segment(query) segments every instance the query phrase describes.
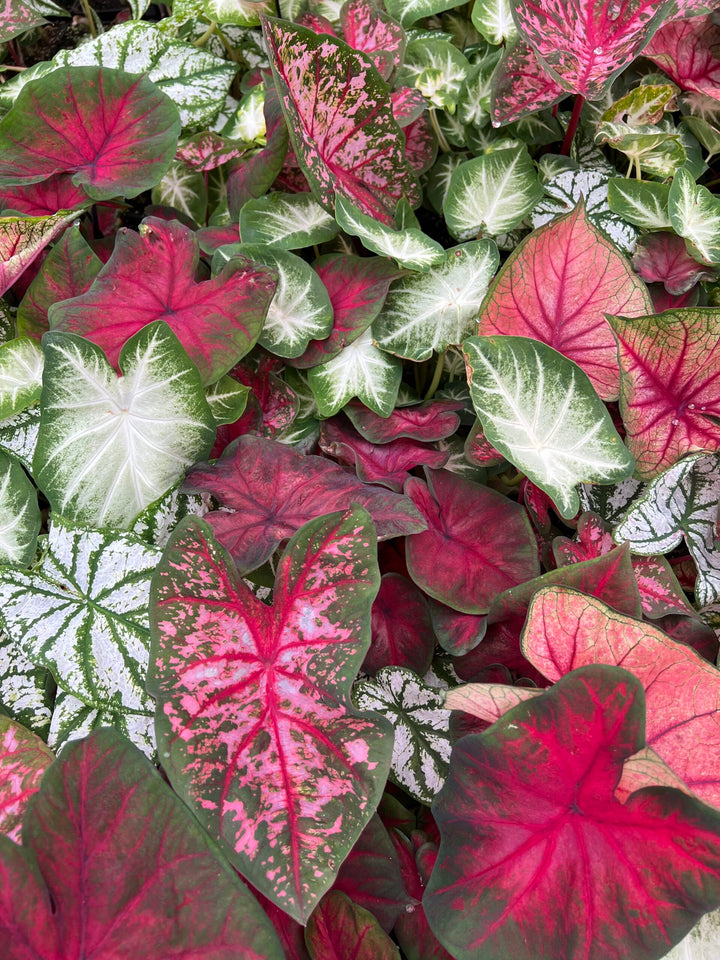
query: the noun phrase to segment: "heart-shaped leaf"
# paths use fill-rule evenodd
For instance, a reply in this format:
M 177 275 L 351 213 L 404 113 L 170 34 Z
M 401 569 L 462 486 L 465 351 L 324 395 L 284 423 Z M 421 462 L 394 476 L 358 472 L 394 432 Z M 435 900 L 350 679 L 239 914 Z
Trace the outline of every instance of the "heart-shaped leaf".
M 706 279 L 715 280 L 716 272 L 691 257 L 682 238 L 671 232 L 659 232 L 650 234 L 639 241 L 633 259 L 633 268 L 647 282 L 662 282 L 667 292 L 674 295 L 681 295 L 694 287 L 699 280 Z
M 386 85 L 370 62 L 339 40 L 326 34 L 319 36 L 310 31 L 279 20 L 265 18 L 264 29 L 274 75 L 296 155 L 318 201 L 332 212 L 336 197 L 343 197 L 366 213 L 385 223 L 391 223 L 399 199 L 406 198 L 415 205 L 420 197 L 415 175 L 403 154 L 404 139 L 395 121 Z
M 120 377 L 116 376 L 99 347 L 74 334 L 50 332 L 42 339 L 46 360 L 41 401 L 41 419 L 33 475 L 55 511 L 88 526 L 127 528 L 141 511 L 170 488 L 187 467 L 210 452 L 216 429 L 197 371 L 169 326 L 159 321 L 145 327 L 125 344 L 119 354 Z
M 60 173 L 40 182 L 23 186 L 0 187 L 0 210 L 18 212 L 26 216 L 47 216 L 62 210 L 73 210 L 81 207 L 89 201 L 84 188 L 73 185 L 71 173 Z
M 512 40 L 517 36 L 517 32 L 512 15 L 510 0 L 476 0 L 471 11 L 472 23 L 486 40 L 492 45 L 501 45 L 507 40 Z
M 336 356 L 326 362 L 314 367 L 309 372 L 308 379 L 321 417 L 331 417 L 340 410 L 351 400 L 356 397 L 380 416 L 389 416 L 395 405 L 402 376 L 402 364 L 400 359 L 390 355 L 376 346 L 371 329 L 367 329 Z
M 710 16 L 675 20 L 660 27 L 642 54 L 659 66 L 684 90 L 695 91 L 720 100 L 720 64 L 717 57 L 717 46 L 720 41 L 720 29 Z
M 305 940 L 312 960 L 400 960 L 399 950 L 371 913 L 354 903 L 350 898 L 340 891 L 331 891 L 323 899 L 312 914 L 306 929 Z
M 40 216 L 24 217 L 8 216 L 0 218 L 0 294 L 4 293 L 33 262 L 47 245 L 78 217 L 79 211 L 70 211 L 63 210 L 48 216 Z
M 38 504 L 37 491 L 20 464 L 14 459 L 0 451 L 0 563 L 13 563 L 25 568 L 34 563 L 37 545 L 37 538 L 42 521 Z
M 19 844 L 22 821 L 30 799 L 38 790 L 42 777 L 54 758 L 53 754 L 41 739 L 8 717 L 0 716 L 0 833 Z
M 668 205 L 670 221 L 675 232 L 686 239 L 695 248 L 693 252 L 708 264 L 720 263 L 720 200 L 704 186 L 696 184 L 691 174 L 686 169 L 679 169 L 674 176 L 669 192 Z
M 345 232 L 358 237 L 366 248 L 375 253 L 393 258 L 400 266 L 415 270 L 422 270 L 444 261 L 445 253 L 442 245 L 425 234 L 416 226 L 399 229 L 395 229 L 369 215 L 364 214 L 361 209 L 339 196 L 335 204 L 335 219 Z
M 7 185 L 31 184 L 61 172 L 73 172 L 72 181 L 95 200 L 108 199 L 118 195 L 133 197 L 158 183 L 171 163 L 176 149 L 181 124 L 175 106 L 148 78 L 99 67 L 69 67 L 51 73 L 23 87 L 13 106 L 0 123 L 0 183 Z M 46 116 L 41 104 L 52 104 L 52 112 Z
M 531 47 L 522 40 L 516 37 L 515 42 L 508 45 L 493 77 L 491 100 L 491 112 L 494 124 L 498 126 L 521 118 L 535 111 L 552 106 L 567 95 L 567 91 L 558 83 L 553 74 L 546 70 Z
M 611 210 L 634 225 L 650 230 L 662 230 L 671 226 L 668 210 L 669 184 L 616 178 L 611 178 L 608 182 L 608 201 Z
M 281 250 L 294 250 L 327 242 L 337 236 L 339 228 L 333 217 L 308 193 L 288 193 L 274 192 L 259 198 L 248 200 L 240 210 L 240 235 L 244 243 L 260 245 L 265 244 Z
M 433 630 L 426 598 L 416 586 L 399 574 L 391 572 L 383 575 L 378 593 L 372 608 L 372 633 L 371 646 L 362 665 L 363 672 L 373 676 L 383 667 L 390 666 L 406 667 L 423 676 L 430 667 L 435 646 Z
M 7 960 L 59 960 L 71 956 L 92 956 L 98 960 L 115 960 L 123 956 L 141 956 L 146 960 L 162 960 L 183 952 L 201 960 L 220 960 L 231 955 L 238 960 L 281 960 L 283 953 L 264 912 L 222 858 L 212 848 L 203 830 L 144 757 L 114 731 L 104 730 L 81 742 L 69 745 L 45 774 L 23 828 L 23 848 L 0 837 L 0 859 L 5 893 L 0 908 L 0 949 Z
M 156 719 L 159 748 L 169 779 L 213 836 L 220 838 L 239 871 L 291 916 L 303 922 L 334 879 L 340 865 L 377 805 L 388 771 L 392 738 L 386 722 L 359 714 L 350 703 L 350 685 L 369 647 L 370 606 L 379 582 L 372 525 L 367 512 L 358 507 L 308 522 L 293 538 L 277 568 L 273 608 L 264 605 L 239 578 L 228 555 L 215 542 L 208 524 L 187 519 L 176 528 L 157 572 L 151 604 L 154 644 L 148 688 L 159 704 Z
M 347 0 L 341 10 L 341 24 L 345 41 L 353 48 L 366 54 L 374 64 L 383 79 L 387 81 L 395 68 L 401 63 L 405 47 L 405 33 L 396 21 L 375 6 L 370 0 Z
M 385 6 L 389 14 L 407 28 L 421 19 L 461 5 L 461 0 L 386 0 Z
M 15 415 L 39 400 L 42 386 L 42 375 L 44 363 L 44 355 L 36 342 L 25 336 L 5 342 L 0 347 L 0 419 L 4 420 Z
M 613 796 L 625 760 L 643 747 L 644 694 L 638 679 L 618 667 L 588 666 L 565 677 L 540 696 L 514 708 L 481 734 L 464 737 L 454 748 L 450 776 L 432 808 L 443 839 L 423 903 L 433 931 L 457 960 L 494 960 L 503 955 L 519 960 L 554 960 L 572 953 L 584 960 L 625 960 L 630 950 L 636 960 L 654 960 L 684 936 L 701 913 L 716 906 L 720 896 L 718 876 L 720 813 L 671 788 L 653 788 L 633 794 L 625 805 Z
M 49 0 L 25 0 L 21 2 L 17 0 L 5 0 L 5 6 L 0 19 L 0 42 L 5 43 L 9 40 L 47 22 L 44 17 L 49 16 L 57 17 L 68 16 L 67 11 Z
M 349 404 L 344 411 L 358 432 L 368 441 L 374 444 L 386 444 L 400 438 L 407 438 L 427 442 L 445 439 L 455 433 L 460 423 L 458 411 L 463 409 L 462 404 L 449 400 L 437 400 L 423 404 L 396 408 L 388 418 L 382 418 L 360 404 Z

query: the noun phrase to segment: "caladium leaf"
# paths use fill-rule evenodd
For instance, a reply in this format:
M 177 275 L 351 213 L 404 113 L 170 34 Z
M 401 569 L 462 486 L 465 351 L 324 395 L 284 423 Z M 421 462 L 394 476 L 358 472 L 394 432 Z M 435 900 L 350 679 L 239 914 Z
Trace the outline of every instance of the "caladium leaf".
M 613 400 L 618 398 L 620 379 L 615 338 L 604 317 L 604 313 L 621 313 L 626 316 L 638 316 L 652 311 L 652 304 L 644 284 L 631 269 L 630 265 L 589 221 L 581 203 L 574 212 L 534 232 L 514 250 L 493 282 L 481 310 L 478 331 L 480 335 L 500 334 L 528 337 L 546 343 L 582 368 L 603 400 Z
M 398 82 L 417 88 L 432 105 L 445 111 L 450 115 L 455 114 L 461 89 L 470 73 L 471 67 L 469 61 L 455 45 L 449 42 L 449 37 L 441 38 L 432 32 L 408 44 L 403 65 L 398 73 Z
M 675 295 L 683 294 L 692 288 L 701 279 L 715 279 L 716 273 L 705 265 L 697 261 L 687 252 L 686 245 L 682 238 L 671 232 L 657 232 L 642 238 L 638 243 L 633 259 L 633 266 L 638 275 L 648 282 L 662 282 L 668 293 Z
M 177 483 L 174 487 L 144 510 L 133 524 L 129 532 L 133 535 L 161 548 L 165 546 L 172 531 L 182 518 L 189 515 L 202 516 L 210 509 L 208 497 L 197 494 L 187 494 L 180 491 L 180 483 Z M 241 383 L 236 385 L 242 387 Z
M 19 217 L 13 216 L 0 217 L 0 294 L 4 293 L 33 262 L 47 245 L 78 217 L 80 211 L 70 211 L 63 210 L 48 216 Z
M 25 567 L 31 566 L 35 558 L 38 536 L 42 521 L 38 504 L 37 491 L 20 464 L 13 458 L 0 451 L 0 563 L 10 563 Z
M 632 504 L 646 488 L 646 484 L 632 477 L 616 484 L 602 485 L 581 484 L 578 489 L 582 510 L 596 513 L 609 524 L 617 523 Z
M 57 17 L 68 16 L 68 11 L 48 0 L 26 0 L 22 3 L 17 0 L 5 0 L 4 9 L 0 14 L 0 42 L 5 43 L 9 40 L 47 22 L 44 17 L 49 16 Z
M 3 629 L 0 633 L 0 702 L 5 713 L 45 740 L 48 738 L 56 694 L 55 683 L 50 673 L 44 668 L 35 666 L 29 659 L 18 642 Z
M 0 183 L 7 185 L 32 184 L 57 173 L 73 172 L 72 181 L 95 200 L 109 199 L 118 195 L 133 197 L 157 184 L 171 163 L 176 149 L 180 126 L 177 110 L 172 101 L 147 78 L 100 67 L 69 67 L 51 73 L 23 87 L 11 109 L 0 123 Z M 54 103 L 52 115 L 46 116 L 41 105 L 48 102 Z
M 507 47 L 493 77 L 490 107 L 493 124 L 499 127 L 534 112 L 551 106 L 567 96 L 567 92 L 543 66 L 532 48 L 521 39 L 516 38 L 515 42 Z M 500 0 L 501 4 L 507 0 Z
M 414 535 L 406 541 L 406 560 L 409 573 L 415 583 L 430 596 L 459 611 L 467 613 L 486 613 L 497 593 L 537 576 L 539 572 L 536 542 L 527 516 L 523 508 L 495 490 L 445 471 L 426 471 L 428 485 L 418 478 L 409 478 L 405 489 L 427 522 L 429 530 Z M 505 548 L 509 538 L 515 544 L 511 553 Z
M 551 496 L 562 517 L 573 518 L 580 506 L 575 484 L 584 481 L 610 483 L 629 477 L 633 471 L 633 459 L 614 428 L 609 414 L 586 375 L 579 367 L 543 343 L 523 337 L 488 336 L 470 338 L 464 343 L 472 400 L 488 440 L 512 463 Z
M 449 400 L 436 400 L 427 403 L 397 408 L 386 418 L 381 418 L 361 404 L 351 403 L 345 408 L 345 412 L 358 432 L 367 440 L 374 444 L 386 444 L 400 438 L 407 438 L 428 442 L 445 439 L 455 433 L 460 424 L 460 418 L 457 411 L 464 409 L 462 404 Z
M 223 24 L 233 24 L 243 27 L 250 27 L 259 26 L 261 14 L 273 13 L 276 9 L 273 0 L 201 0 L 202 9 L 208 19 Z
M 423 903 L 433 931 L 457 960 L 491 960 L 504 955 L 520 960 L 553 960 L 567 954 L 568 943 L 583 960 L 621 960 L 628 955 L 652 960 L 683 937 L 700 913 L 715 906 L 720 893 L 718 873 L 720 813 L 677 791 L 655 788 L 634 793 L 624 805 L 613 796 L 625 760 L 643 746 L 644 693 L 638 679 L 618 667 L 592 666 L 571 673 L 542 695 L 511 710 L 484 733 L 463 738 L 454 748 L 450 777 L 432 809 L 443 839 Z M 577 911 L 577 889 L 582 889 L 582 908 Z
M 660 27 L 642 54 L 662 68 L 681 89 L 695 91 L 720 100 L 720 68 L 716 51 L 720 38 L 720 29 L 710 16 L 685 19 L 677 19 Z
M 507 233 L 523 220 L 542 196 L 543 190 L 526 146 L 522 144 L 497 150 L 463 162 L 453 172 L 443 211 L 450 232 L 460 241 L 472 239 L 482 230 L 492 235 Z
M 443 692 L 426 685 L 414 671 L 403 667 L 390 666 L 380 670 L 372 680 L 360 680 L 354 685 L 353 700 L 361 710 L 376 712 L 390 721 L 394 731 L 394 740 L 390 778 L 418 801 L 430 804 L 447 777 L 451 749 L 449 725 L 450 711 L 444 704 L 445 696 Z
M 648 230 L 664 230 L 671 226 L 668 208 L 669 184 L 617 178 L 610 178 L 608 182 L 608 202 L 611 210 L 632 224 Z
M 434 650 L 434 636 L 426 599 L 422 592 L 409 581 L 397 573 L 387 573 L 382 578 L 379 591 L 372 608 L 372 630 L 371 645 L 362 666 L 362 671 L 374 676 L 382 667 L 393 666 L 407 667 L 422 677 L 430 667 Z
M 256 599 L 234 570 L 230 557 L 215 543 L 210 527 L 202 521 L 184 520 L 174 532 L 157 573 L 151 603 L 154 645 L 148 688 L 159 704 L 156 719 L 159 747 L 171 784 L 189 802 L 210 834 L 221 839 L 235 866 L 263 893 L 302 923 L 334 879 L 339 866 L 375 809 L 387 776 L 391 746 L 388 724 L 355 711 L 350 700 L 350 685 L 369 646 L 370 606 L 379 582 L 372 524 L 366 511 L 358 507 L 311 521 L 294 536 L 277 568 L 273 609 Z
M 486 722 L 492 724 L 511 709 L 521 703 L 539 696 L 544 692 L 540 689 L 488 683 L 464 684 L 449 690 L 445 696 L 446 709 L 465 712 Z
M 245 409 L 250 389 L 230 376 L 226 375 L 206 390 L 205 395 L 215 422 L 218 426 L 225 424 L 233 424 L 241 417 Z
M 656 316 L 627 319 L 623 317 L 606 316 L 617 337 L 621 377 L 620 411 L 625 428 L 627 445 L 636 459 L 638 477 L 645 480 L 652 479 L 688 453 L 720 450 L 720 427 L 717 422 L 720 406 L 716 384 L 720 376 L 720 343 L 717 311 L 711 308 L 669 311 Z
M 184 951 L 201 960 L 218 960 L 231 954 L 239 960 L 281 960 L 283 953 L 266 916 L 227 864 L 216 853 L 196 821 L 143 756 L 115 732 L 103 729 L 81 743 L 71 744 L 46 772 L 23 827 L 21 849 L 4 838 L 0 842 L 5 895 L 0 912 L 0 944 L 7 960 L 52 960 L 87 953 L 101 960 L 133 955 L 155 960 Z M 114 866 L 121 861 L 123 866 L 121 879 Z
M 209 385 L 228 372 L 256 341 L 275 288 L 274 274 L 241 258 L 232 258 L 215 278 L 197 283 L 195 275 L 199 260 L 199 247 L 193 232 L 177 220 L 168 221 L 149 216 L 141 224 L 140 233 L 124 228 L 118 233 L 113 254 L 85 294 L 54 305 L 49 312 L 52 329 L 81 335 L 101 347 L 116 368 L 121 350 L 131 336 L 154 321 L 164 321 L 169 324 L 199 370 L 205 385 Z
M 266 17 L 264 27 L 273 70 L 295 153 L 318 201 L 332 212 L 336 197 L 344 197 L 365 213 L 385 223 L 391 223 L 399 199 L 406 198 L 414 205 L 421 199 L 416 178 L 403 153 L 403 137 L 394 119 L 387 88 L 374 67 L 364 58 L 338 39 L 325 35 L 319 36 L 303 28 Z
M 152 191 L 151 198 L 154 204 L 172 208 L 196 224 L 204 223 L 208 205 L 208 193 L 205 177 L 201 172 L 193 170 L 184 162 L 173 162 Z
M 15 415 L 39 400 L 42 386 L 42 374 L 44 363 L 44 355 L 35 341 L 25 336 L 0 344 L 0 420 L 4 420 Z
M 282 541 L 292 536 L 304 523 L 333 510 L 344 509 L 354 502 L 366 508 L 372 515 L 380 540 L 424 529 L 424 522 L 410 500 L 377 487 L 367 486 L 326 458 L 302 455 L 286 445 L 252 436 L 241 436 L 214 466 L 200 464 L 190 470 L 184 485 L 186 491 L 211 493 L 223 508 L 205 516 L 215 534 L 243 572 L 263 565 Z
M 0 423 L 0 448 L 14 455 L 31 474 L 34 454 L 36 448 L 40 421 L 40 409 L 39 404 L 34 404 L 21 412 Z
M 395 282 L 392 286 L 373 328 L 373 332 L 380 347 L 399 356 L 418 361 L 429 359 L 434 351 L 442 352 L 450 345 L 458 345 L 476 330 L 476 319 L 487 288 L 499 265 L 499 254 L 493 240 L 481 240 L 448 249 L 443 262 L 422 273 L 412 274 Z
M 0 187 L 0 210 L 18 212 L 26 216 L 44 216 L 51 215 L 61 210 L 70 210 L 82 207 L 88 200 L 85 190 L 72 184 L 72 175 L 67 173 L 54 175 L 39 183 L 12 187 Z
M 400 266 L 415 270 L 422 270 L 445 261 L 445 252 L 441 244 L 431 238 L 415 227 L 395 229 L 372 217 L 364 214 L 358 207 L 354 206 L 341 197 L 337 197 L 335 207 L 335 218 L 344 231 L 359 238 L 366 248 L 375 253 L 393 258 Z
M 402 62 L 405 46 L 405 35 L 401 26 L 389 16 L 380 10 L 369 0 L 347 0 L 341 10 L 341 25 L 346 43 L 367 55 L 373 63 L 383 79 L 387 81 L 395 68 Z
M 509 0 L 476 0 L 471 11 L 472 22 L 478 31 L 490 44 L 499 45 L 516 38 L 517 32 L 513 18 Z
M 118 378 L 97 346 L 74 334 L 50 332 L 42 339 L 46 359 L 41 406 L 42 414 L 32 473 L 55 511 L 89 526 L 115 526 L 126 529 L 138 514 L 173 485 L 187 467 L 209 453 L 215 434 L 215 424 L 203 392 L 199 374 L 168 325 L 160 322 L 143 327 L 120 351 L 119 362 L 123 375 Z
M 720 494 L 720 470 L 717 457 L 694 455 L 681 460 L 652 481 L 630 507 L 613 532 L 616 541 L 629 541 L 633 552 L 645 555 L 664 554 L 681 544 L 684 538 L 697 566 L 696 597 L 700 607 L 712 602 L 720 596 L 720 563 L 717 550 L 718 501 Z
M 0 833 L 19 844 L 21 825 L 30 799 L 37 791 L 44 773 L 55 757 L 42 740 L 15 721 L 5 716 L 0 716 Z
M 720 200 L 705 187 L 697 184 L 687 170 L 679 169 L 675 175 L 669 192 L 668 207 L 671 224 L 674 230 L 692 244 L 702 260 L 708 263 L 720 263 Z
M 293 250 L 323 243 L 333 239 L 339 233 L 339 228 L 333 216 L 329 213 L 308 193 L 293 194 L 274 192 L 260 198 L 248 200 L 240 210 L 240 235 L 243 242 L 251 244 L 265 244 L 281 250 Z
M 462 614 L 439 602 L 431 600 L 429 605 L 433 631 L 441 648 L 453 656 L 461 656 L 478 645 L 485 635 L 487 620 L 487 615 Z
M 461 5 L 460 0 L 385 0 L 385 7 L 390 15 L 400 22 L 405 27 L 410 27 L 419 20 Z
M 326 894 L 309 919 L 305 935 L 305 940 L 312 960 L 401 960 L 398 948 L 371 913 L 355 903 L 344 893 L 334 890 Z
M 598 600 L 562 587 L 552 587 L 541 591 L 532 601 L 521 643 L 524 654 L 549 680 L 555 681 L 576 668 L 598 663 L 622 666 L 639 680 L 645 690 L 646 706 L 645 736 L 647 744 L 658 754 L 698 797 L 708 804 L 720 807 L 720 763 L 714 750 L 697 749 L 699 745 L 711 742 L 720 716 L 720 671 L 686 645 L 673 640 L 654 626 L 634 620 L 615 611 Z

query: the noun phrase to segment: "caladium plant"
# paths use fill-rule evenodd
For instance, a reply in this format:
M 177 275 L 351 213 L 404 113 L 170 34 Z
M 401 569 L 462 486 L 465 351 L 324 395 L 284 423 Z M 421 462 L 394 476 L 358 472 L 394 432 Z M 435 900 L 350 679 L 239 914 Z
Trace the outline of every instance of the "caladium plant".
M 0 3 L 0 953 L 14 960 L 194 956 L 203 960 L 688 960 L 720 907 L 720 10 L 713 0 L 177 0 L 171 5 L 82 1 L 72 23 L 52 0 Z

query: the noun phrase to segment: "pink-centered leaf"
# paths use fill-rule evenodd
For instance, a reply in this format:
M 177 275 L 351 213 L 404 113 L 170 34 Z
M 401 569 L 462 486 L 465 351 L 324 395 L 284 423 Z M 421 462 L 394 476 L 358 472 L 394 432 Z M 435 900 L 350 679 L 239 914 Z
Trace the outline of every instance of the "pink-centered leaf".
M 155 578 L 151 602 L 153 647 L 148 687 L 159 704 L 156 720 L 159 751 L 173 787 L 186 799 L 210 834 L 221 841 L 237 869 L 292 917 L 304 923 L 320 897 L 331 887 L 340 865 L 377 806 L 388 773 L 393 739 L 387 721 L 359 713 L 352 705 L 349 689 L 370 644 L 370 606 L 379 584 L 374 531 L 367 512 L 358 507 L 308 522 L 293 538 L 277 567 L 273 608 L 255 598 L 204 521 L 187 518 L 174 530 Z
M 695 91 L 720 100 L 720 60 L 717 52 L 720 41 L 720 28 L 710 16 L 675 20 L 662 26 L 655 34 L 643 53 L 666 73 L 684 90 Z
M 9 186 L 36 183 L 57 174 L 71 172 L 73 185 L 84 188 L 87 195 L 96 200 L 119 196 L 134 197 L 159 183 L 173 159 L 180 130 L 178 110 L 169 97 L 145 76 L 94 66 L 73 67 L 57 69 L 23 87 L 10 110 L 0 123 L 0 185 Z
M 399 960 L 398 948 L 383 930 L 371 913 L 359 906 L 343 893 L 338 891 L 331 891 L 323 899 L 313 913 L 307 925 L 305 939 L 312 960 Z
M 673 295 L 681 295 L 694 287 L 700 279 L 713 279 L 717 276 L 714 270 L 692 258 L 687 251 L 685 241 L 676 234 L 667 232 L 649 233 L 638 241 L 632 261 L 634 269 L 645 282 L 662 282 L 667 292 Z
M 297 412 L 297 400 L 292 390 L 279 376 L 283 368 L 282 360 L 271 355 L 261 355 L 257 357 L 253 355 L 235 366 L 231 372 L 233 377 L 251 389 L 253 399 L 258 403 L 261 413 L 261 425 L 256 429 L 241 430 L 235 436 L 253 432 L 269 438 L 273 437 L 291 424 Z
M 9 717 L 0 716 L 0 833 L 19 843 L 22 822 L 29 800 L 38 790 L 44 773 L 55 757 L 53 753 L 40 738 Z
M 567 92 L 542 65 L 532 48 L 521 40 L 517 40 L 513 45 L 505 50 L 493 76 L 491 99 L 491 113 L 494 126 L 500 126 L 511 122 L 529 114 L 554 105 L 567 96 Z
M 55 305 L 50 311 L 50 324 L 55 329 L 82 335 L 102 348 L 115 367 L 120 351 L 129 338 L 152 321 L 162 320 L 168 323 L 199 370 L 205 385 L 213 383 L 229 370 L 255 344 L 275 289 L 275 280 L 272 272 L 241 257 L 231 259 L 215 278 L 197 283 L 195 279 L 200 249 L 192 230 L 178 222 L 149 217 L 140 225 L 140 234 L 125 227 L 118 233 L 113 255 L 85 294 Z
M 186 139 L 178 146 L 176 157 L 195 170 L 200 171 L 207 171 L 215 169 L 231 160 L 242 158 L 251 149 L 246 142 L 230 140 L 212 131 L 205 131 Z
M 487 439 L 482 428 L 482 424 L 477 420 L 466 440 L 464 450 L 466 459 L 471 463 L 481 467 L 494 466 L 501 464 L 505 461 L 504 457 Z
M 638 680 L 618 667 L 592 666 L 573 672 L 541 696 L 516 707 L 481 734 L 465 737 L 455 745 L 449 778 L 432 807 L 443 838 L 423 904 L 434 932 L 456 960 L 557 960 L 561 957 L 579 960 L 655 960 L 683 937 L 702 913 L 720 903 L 720 813 L 678 791 L 657 787 L 634 793 L 624 805 L 613 795 L 625 761 L 643 746 L 644 695 Z
M 413 476 L 408 481 L 404 490 L 415 504 L 427 523 L 429 529 L 406 540 L 406 557 L 408 570 L 414 582 L 430 596 L 463 613 L 486 613 L 497 594 L 538 575 L 539 567 L 534 537 L 524 509 L 495 490 L 447 471 L 426 471 L 427 484 Z
M 6 291 L 36 259 L 48 244 L 78 217 L 78 212 L 62 210 L 52 215 L 36 217 L 19 217 L 9 216 L 0 218 L 0 295 Z
M 407 579 L 396 573 L 389 573 L 382 576 L 379 592 L 372 606 L 372 634 L 371 645 L 362 666 L 363 672 L 373 676 L 382 668 L 388 666 L 402 666 L 413 670 L 423 677 L 430 667 L 435 647 L 435 639 L 426 598 L 418 588 Z
M 282 960 L 281 948 L 264 913 L 227 864 L 212 851 L 205 832 L 139 751 L 111 729 L 102 729 L 83 740 L 68 743 L 59 759 L 47 770 L 23 824 L 22 847 L 0 837 L 0 954 L 4 960 L 65 960 L 83 957 L 99 960 L 168 960 L 171 956 L 203 960 Z
M 348 0 L 341 9 L 341 25 L 346 43 L 368 56 L 384 80 L 388 80 L 394 69 L 398 67 L 402 61 L 405 47 L 405 34 L 403 28 L 394 20 L 378 8 L 369 0 Z
M 409 960 L 455 960 L 439 942 L 430 928 L 421 902 L 427 878 L 420 867 L 424 862 L 424 854 L 419 853 L 427 842 L 427 837 L 422 831 L 413 830 L 411 839 L 398 829 L 392 829 L 391 838 L 399 858 L 407 890 L 416 902 L 398 919 L 394 931 L 395 936 Z
M 343 197 L 368 215 L 392 226 L 397 203 L 404 198 L 415 206 L 421 197 L 417 180 L 404 155 L 404 138 L 394 119 L 387 86 L 371 64 L 340 40 L 326 35 L 318 36 L 310 31 L 279 20 L 265 18 L 263 24 L 272 66 L 296 155 L 318 201 L 332 212 L 336 196 Z
M 615 790 L 615 797 L 624 803 L 633 792 L 648 786 L 658 786 L 671 787 L 688 794 L 692 793 L 684 782 L 659 756 L 652 748 L 646 746 L 624 762 L 622 776 Z
M 555 681 L 578 667 L 597 663 L 618 665 L 632 672 L 644 686 L 647 706 L 646 741 L 703 802 L 720 806 L 720 756 L 717 750 L 717 730 L 720 719 L 720 671 L 690 648 L 673 640 L 653 625 L 636 621 L 612 609 L 598 600 L 561 587 L 553 587 L 540 592 L 532 602 L 522 640 L 523 653 L 548 680 Z
M 436 400 L 421 404 L 397 408 L 386 418 L 382 418 L 359 402 L 351 402 L 344 409 L 357 431 L 367 440 L 375 444 L 384 444 L 402 437 L 428 442 L 445 439 L 455 433 L 460 423 L 458 412 L 464 408 L 462 403 L 449 400 Z
M 651 312 L 652 305 L 644 285 L 617 249 L 587 218 L 582 202 L 572 213 L 536 230 L 515 249 L 493 282 L 482 305 L 478 330 L 480 335 L 498 334 L 529 337 L 546 343 L 579 365 L 587 374 L 600 397 L 605 400 L 618 399 L 620 378 L 615 340 L 603 314 L 610 313 L 633 317 Z
M 660 315 L 630 319 L 614 316 L 607 317 L 616 335 L 621 373 L 620 410 L 625 427 L 627 444 L 636 461 L 637 476 L 645 480 L 652 479 L 689 453 L 720 450 L 720 323 L 717 310 L 709 308 L 670 311 Z
M 44 216 L 51 215 L 61 210 L 77 209 L 88 203 L 88 197 L 83 189 L 74 185 L 70 174 L 57 174 L 41 182 L 22 186 L 12 186 L 0 187 L 0 210 L 17 212 L 27 216 Z

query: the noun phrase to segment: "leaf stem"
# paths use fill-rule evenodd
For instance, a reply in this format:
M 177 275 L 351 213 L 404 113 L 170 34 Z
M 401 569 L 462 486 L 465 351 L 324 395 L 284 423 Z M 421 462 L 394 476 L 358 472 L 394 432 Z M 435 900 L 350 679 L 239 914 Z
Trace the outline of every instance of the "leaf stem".
M 440 382 L 445 361 L 446 350 L 439 353 L 431 382 L 423 401 L 429 401 L 434 395 Z
M 94 13 L 90 5 L 89 0 L 81 0 L 81 4 L 84 12 L 87 19 L 91 35 L 95 39 L 98 35 Z
M 571 147 L 578 125 L 583 105 L 585 101 L 583 95 L 576 94 L 573 110 L 571 116 L 565 135 L 560 152 L 563 155 L 569 156 Z
M 429 110 L 429 116 L 433 130 L 438 140 L 439 146 L 443 153 L 447 153 L 451 152 L 450 146 L 441 129 L 440 129 L 436 114 L 436 109 L 432 106 Z
M 215 32 L 217 27 L 217 23 L 212 21 L 204 33 L 191 44 L 197 47 L 204 47 L 207 42 Z

